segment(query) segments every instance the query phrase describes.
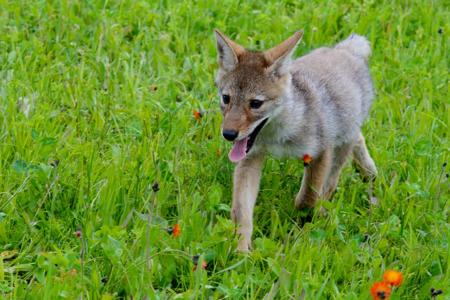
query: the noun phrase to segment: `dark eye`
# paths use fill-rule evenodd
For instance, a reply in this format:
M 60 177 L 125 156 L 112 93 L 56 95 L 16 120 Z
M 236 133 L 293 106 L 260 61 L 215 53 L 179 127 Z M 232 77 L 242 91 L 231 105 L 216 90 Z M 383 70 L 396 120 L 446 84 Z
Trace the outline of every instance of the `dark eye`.
M 224 104 L 228 104 L 230 101 L 230 96 L 228 95 L 222 95 L 222 99 Z
M 254 99 L 252 100 L 250 100 L 250 107 L 253 109 L 257 109 L 261 107 L 263 103 L 263 101 Z

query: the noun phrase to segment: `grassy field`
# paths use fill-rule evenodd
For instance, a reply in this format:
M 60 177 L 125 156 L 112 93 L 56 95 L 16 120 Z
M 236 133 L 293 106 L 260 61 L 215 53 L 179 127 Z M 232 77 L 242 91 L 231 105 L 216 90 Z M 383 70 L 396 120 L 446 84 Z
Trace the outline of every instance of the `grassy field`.
M 444 290 L 436 299 L 450 299 L 449 166 L 443 166 L 449 159 L 449 5 L 444 1 L 151 1 L 0 1 L 0 294 L 6 299 L 144 299 L 224 299 L 303 299 L 339 299 L 370 299 L 370 287 L 388 268 L 402 271 L 405 283 L 393 292 L 392 299 L 430 299 L 430 288 Z M 252 49 L 269 48 L 303 27 L 305 34 L 296 54 L 301 55 L 323 45 L 332 45 L 353 32 L 366 35 L 373 45 L 371 67 L 378 94 L 370 117 L 363 130 L 380 174 L 374 188 L 381 205 L 369 206 L 366 186 L 350 166 L 345 169 L 333 202 L 323 204 L 330 213 L 324 217 L 315 216 L 307 223 L 303 214 L 292 209 L 303 168 L 299 160 L 267 160 L 255 215 L 254 251 L 248 255 L 237 254 L 233 223 L 229 219 L 233 165 L 226 158 L 231 145 L 220 136 L 219 100 L 213 81 L 217 66 L 213 28 L 217 28 Z M 182 231 L 176 236 L 169 230 L 177 223 Z M 194 119 L 193 110 L 203 111 L 203 118 Z M 192 257 L 198 255 L 197 269 Z

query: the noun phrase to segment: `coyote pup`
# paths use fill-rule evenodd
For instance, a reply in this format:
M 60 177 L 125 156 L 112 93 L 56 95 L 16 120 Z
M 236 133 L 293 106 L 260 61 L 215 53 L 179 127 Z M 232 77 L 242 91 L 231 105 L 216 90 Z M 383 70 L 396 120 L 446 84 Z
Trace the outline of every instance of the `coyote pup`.
M 222 133 L 225 139 L 234 142 L 228 158 L 237 164 L 234 175 L 232 218 L 237 224 L 240 237 L 238 247 L 239 251 L 249 251 L 253 226 L 253 211 L 258 191 L 263 161 L 266 153 L 270 153 L 274 155 L 301 158 L 313 158 L 305 168 L 300 190 L 295 199 L 296 208 L 313 207 L 318 198 L 328 199 L 336 188 L 339 174 L 349 155 L 353 154 L 354 160 L 364 176 L 370 179 L 376 178 L 377 169 L 366 147 L 361 127 L 369 112 L 374 95 L 373 87 L 368 65 L 368 57 L 371 52 L 369 42 L 362 36 L 352 35 L 332 48 L 321 48 L 293 61 L 292 55 L 303 34 L 301 30 L 280 44 L 264 52 L 250 51 L 216 30 L 218 57 L 220 67 L 216 79 L 221 99 L 221 109 L 223 114 Z

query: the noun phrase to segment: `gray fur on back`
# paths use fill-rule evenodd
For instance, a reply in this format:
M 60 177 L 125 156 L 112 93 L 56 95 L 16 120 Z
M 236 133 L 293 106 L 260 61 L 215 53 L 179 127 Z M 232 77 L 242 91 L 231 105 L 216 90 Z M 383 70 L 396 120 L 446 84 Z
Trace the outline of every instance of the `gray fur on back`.
M 329 146 L 333 147 L 355 141 L 358 137 L 361 127 L 369 112 L 374 95 L 373 87 L 367 61 L 370 50 L 369 43 L 364 37 L 353 35 L 333 48 L 320 48 L 292 62 L 291 70 L 292 78 L 292 94 L 286 98 L 286 109 L 280 113 L 279 122 L 274 122 L 267 130 L 268 135 L 272 135 L 271 131 L 279 131 L 284 140 L 284 146 L 294 143 L 293 147 L 299 146 L 304 151 L 311 153 L 317 153 Z M 281 134 L 286 132 L 286 121 L 297 122 L 296 130 L 291 130 L 292 136 Z M 269 147 L 269 151 L 277 155 L 277 149 Z M 280 155 L 290 155 L 289 151 L 285 151 Z M 294 118 L 292 114 L 298 114 Z

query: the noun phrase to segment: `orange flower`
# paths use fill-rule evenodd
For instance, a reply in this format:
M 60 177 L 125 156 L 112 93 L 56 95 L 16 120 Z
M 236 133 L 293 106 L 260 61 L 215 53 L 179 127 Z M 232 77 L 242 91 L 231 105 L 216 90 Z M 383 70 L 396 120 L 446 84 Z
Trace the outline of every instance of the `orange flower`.
M 174 225 L 172 229 L 172 234 L 174 237 L 178 237 L 181 233 L 181 228 L 179 224 L 178 223 Z
M 201 119 L 203 115 L 202 112 L 201 112 L 197 110 L 193 110 L 193 115 L 196 120 L 200 120 Z
M 390 296 L 391 292 L 391 288 L 389 286 L 386 282 L 377 282 L 373 284 L 371 288 L 371 294 L 373 299 L 376 300 L 388 300 Z
M 303 159 L 304 164 L 307 165 L 312 161 L 312 157 L 308 154 L 304 154 Z
M 197 268 L 198 262 L 200 257 L 201 256 L 197 254 L 192 257 L 192 259 L 194 266 L 192 270 L 195 271 Z M 203 260 L 201 264 L 202 268 L 202 269 L 206 270 L 207 266 L 207 262 Z
M 403 281 L 403 277 L 401 272 L 393 270 L 388 270 L 384 273 L 383 277 L 383 281 L 388 284 L 392 286 L 396 286 L 397 287 L 401 285 Z
M 202 269 L 205 270 L 206 270 L 207 266 L 207 264 L 204 260 L 202 263 Z M 197 267 L 197 265 L 194 265 L 193 269 L 192 270 L 192 271 L 196 271 Z

